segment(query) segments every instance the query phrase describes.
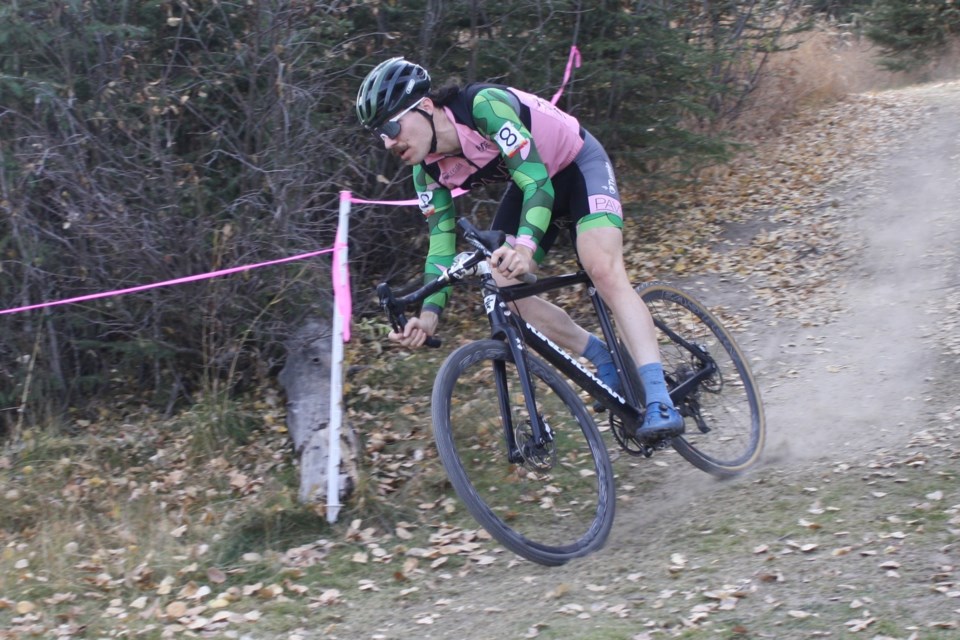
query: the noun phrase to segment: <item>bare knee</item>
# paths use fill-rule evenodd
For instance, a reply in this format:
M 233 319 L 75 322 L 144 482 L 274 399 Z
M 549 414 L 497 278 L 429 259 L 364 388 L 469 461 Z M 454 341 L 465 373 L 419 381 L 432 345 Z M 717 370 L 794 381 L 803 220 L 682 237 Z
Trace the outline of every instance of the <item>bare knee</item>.
M 623 262 L 617 256 L 608 259 L 594 260 L 591 265 L 584 264 L 584 267 L 597 290 L 606 298 L 612 295 L 622 295 L 626 292 L 632 290 Z

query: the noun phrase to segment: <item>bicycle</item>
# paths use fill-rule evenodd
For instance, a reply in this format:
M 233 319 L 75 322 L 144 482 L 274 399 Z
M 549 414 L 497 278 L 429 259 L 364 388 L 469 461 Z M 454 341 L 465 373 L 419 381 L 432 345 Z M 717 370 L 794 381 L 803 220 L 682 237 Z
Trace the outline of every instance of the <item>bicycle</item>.
M 640 442 L 631 434 L 643 419 L 644 397 L 634 364 L 617 336 L 609 311 L 583 270 L 498 288 L 487 259 L 503 241 L 503 232 L 478 230 L 463 218 L 457 225 L 473 250 L 459 254 L 446 274 L 405 296 L 395 298 L 387 282 L 376 287 L 381 305 L 395 330 L 403 330 L 406 309 L 446 286 L 478 279 L 491 330 L 490 337 L 465 344 L 451 352 L 436 374 L 431 400 L 434 437 L 440 458 L 451 483 L 473 517 L 502 545 L 525 559 L 553 567 L 601 548 L 611 530 L 615 509 L 614 470 L 600 431 L 580 396 L 561 375 L 595 399 L 597 413 L 608 412 L 609 428 L 621 449 L 634 456 L 647 457 L 670 446 L 697 468 L 722 478 L 738 475 L 758 460 L 765 440 L 765 423 L 760 396 L 748 365 L 736 342 L 712 313 L 683 291 L 662 282 L 648 282 L 636 288 L 654 317 L 666 379 L 674 404 L 686 420 L 684 435 L 653 442 Z M 584 284 L 621 379 L 620 393 L 611 389 L 576 359 L 520 317 L 509 305 L 514 300 Z M 428 346 L 441 346 L 438 338 L 429 339 Z

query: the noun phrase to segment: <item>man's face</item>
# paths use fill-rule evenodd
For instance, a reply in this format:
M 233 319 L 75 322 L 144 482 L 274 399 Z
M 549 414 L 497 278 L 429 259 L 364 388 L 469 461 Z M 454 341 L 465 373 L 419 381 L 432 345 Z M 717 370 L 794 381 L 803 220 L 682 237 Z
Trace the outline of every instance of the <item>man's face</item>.
M 410 109 L 391 119 L 399 125 L 399 132 L 393 138 L 381 133 L 385 148 L 407 165 L 412 166 L 421 163 L 429 152 L 432 140 L 433 130 L 427 118 L 416 110 L 421 110 L 427 113 L 432 113 L 433 103 L 426 97 L 416 105 L 416 109 Z

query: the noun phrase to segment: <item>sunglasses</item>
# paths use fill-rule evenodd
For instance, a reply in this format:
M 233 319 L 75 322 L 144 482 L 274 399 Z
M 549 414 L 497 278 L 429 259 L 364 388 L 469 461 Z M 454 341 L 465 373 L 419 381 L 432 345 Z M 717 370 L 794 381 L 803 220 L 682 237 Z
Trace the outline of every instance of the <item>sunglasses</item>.
M 399 120 L 405 115 L 420 105 L 423 99 L 421 99 L 399 113 L 378 127 L 372 128 L 372 132 L 383 140 L 388 139 L 394 139 L 401 133 L 401 127 Z

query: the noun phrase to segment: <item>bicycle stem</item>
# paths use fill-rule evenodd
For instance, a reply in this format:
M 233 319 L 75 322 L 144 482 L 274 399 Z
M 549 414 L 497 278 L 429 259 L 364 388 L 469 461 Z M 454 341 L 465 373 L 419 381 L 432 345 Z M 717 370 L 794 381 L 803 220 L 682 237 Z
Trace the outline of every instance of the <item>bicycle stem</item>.
M 405 312 L 407 308 L 420 302 L 429 296 L 475 273 L 490 275 L 491 271 L 487 260 L 498 246 L 502 245 L 505 239 L 505 233 L 497 230 L 480 231 L 464 218 L 460 218 L 457 225 L 462 231 L 464 239 L 474 247 L 476 251 L 459 254 L 449 269 L 436 279 L 424 285 L 413 292 L 399 298 L 395 298 L 388 283 L 380 283 L 376 288 L 381 309 L 385 311 L 393 329 L 398 332 L 402 332 L 407 322 Z M 440 338 L 432 336 L 425 341 L 427 346 L 435 348 L 442 345 Z M 528 283 L 537 281 L 534 274 L 524 274 L 523 280 Z

